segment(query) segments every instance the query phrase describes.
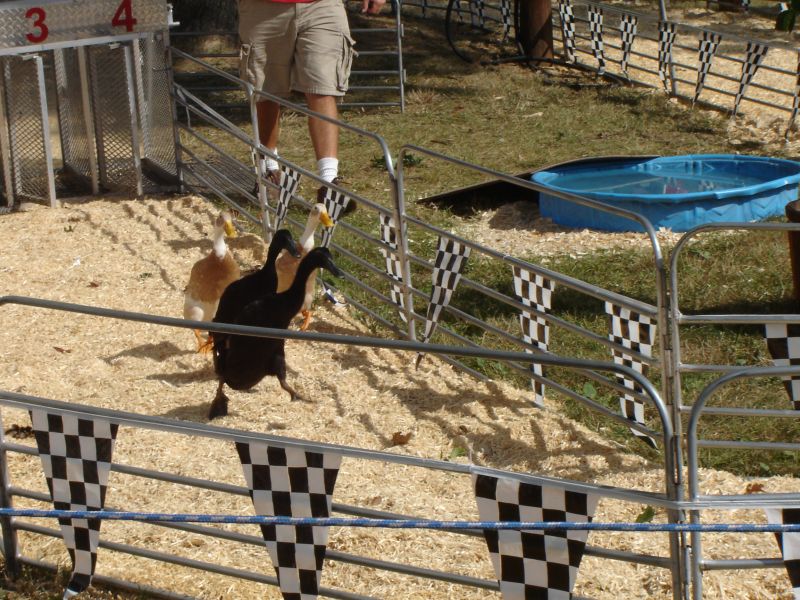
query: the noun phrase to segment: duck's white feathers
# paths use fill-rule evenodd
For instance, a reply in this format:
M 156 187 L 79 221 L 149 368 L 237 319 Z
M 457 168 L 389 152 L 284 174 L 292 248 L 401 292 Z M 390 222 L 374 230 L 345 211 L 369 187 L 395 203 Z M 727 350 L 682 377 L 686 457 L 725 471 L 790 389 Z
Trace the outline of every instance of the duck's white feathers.
M 321 221 L 327 228 L 331 226 L 332 222 L 323 204 L 316 204 L 311 210 L 304 230 L 298 242 L 301 257 L 295 258 L 285 251 L 276 259 L 276 269 L 278 278 L 277 293 L 282 292 L 289 288 L 294 280 L 300 262 L 315 246 L 314 234 Z M 313 302 L 316 278 L 316 271 L 307 279 L 306 290 L 302 310 L 309 310 Z
M 227 286 L 234 281 L 240 278 L 240 269 L 225 242 L 226 233 L 230 234 L 234 232 L 229 215 L 224 213 L 217 220 L 214 232 L 214 246 L 211 252 L 205 257 L 196 262 L 192 267 L 188 283 L 185 289 L 184 308 L 184 317 L 188 319 L 201 320 L 211 320 L 216 312 L 220 297 Z

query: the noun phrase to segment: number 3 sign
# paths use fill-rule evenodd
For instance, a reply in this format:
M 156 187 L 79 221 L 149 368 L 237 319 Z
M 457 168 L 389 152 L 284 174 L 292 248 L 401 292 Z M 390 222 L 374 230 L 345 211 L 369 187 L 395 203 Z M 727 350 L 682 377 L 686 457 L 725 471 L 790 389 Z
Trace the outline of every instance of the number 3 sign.
M 3 26 L 0 35 L 0 49 L 38 45 L 57 44 L 61 45 L 65 42 L 126 35 L 167 29 L 168 25 L 168 7 L 165 0 L 33 0 L 29 2 L 11 2 L 6 9 L 0 2 L 0 22 Z

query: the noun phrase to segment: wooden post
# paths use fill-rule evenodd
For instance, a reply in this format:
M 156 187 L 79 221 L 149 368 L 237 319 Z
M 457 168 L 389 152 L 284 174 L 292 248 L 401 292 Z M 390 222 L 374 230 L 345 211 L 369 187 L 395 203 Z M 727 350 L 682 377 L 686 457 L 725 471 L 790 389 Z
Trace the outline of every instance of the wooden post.
M 551 0 L 519 0 L 520 22 L 519 41 L 526 56 L 531 59 L 553 59 L 553 33 L 551 13 Z

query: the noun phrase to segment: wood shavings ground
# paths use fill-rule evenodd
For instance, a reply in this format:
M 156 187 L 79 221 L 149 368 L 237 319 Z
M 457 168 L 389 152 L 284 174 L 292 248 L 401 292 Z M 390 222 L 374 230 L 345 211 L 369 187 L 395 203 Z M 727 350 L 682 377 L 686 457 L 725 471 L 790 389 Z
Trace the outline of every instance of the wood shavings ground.
M 231 392 L 231 413 L 215 425 L 464 463 L 469 459 L 452 450 L 466 444 L 474 461 L 492 467 L 652 491 L 662 491 L 664 476 L 660 467 L 628 453 L 549 408 L 533 409 L 530 393 L 501 382 L 479 383 L 429 355 L 415 371 L 412 355 L 386 350 L 288 341 L 289 380 L 309 402 L 290 402 L 273 377 L 248 392 Z M 102 198 L 3 216 L 1 285 L 3 292 L 175 317 L 181 315 L 184 287 L 192 264 L 210 249 L 211 221 L 217 210 L 199 198 L 137 199 Z M 192 331 L 7 305 L 0 314 L 0 386 L 7 390 L 89 405 L 203 423 L 217 386 L 209 358 L 196 353 Z M 469 476 L 349 458 L 343 461 L 333 502 L 436 519 L 474 519 L 478 517 Z M 356 530 L 333 528 L 329 549 L 489 579 L 494 578 L 483 538 L 421 531 Z M 121 427 L 114 456 L 116 462 L 242 486 L 245 480 L 231 443 Z M 253 536 L 253 546 L 136 523 L 110 522 L 103 524 L 102 539 L 141 546 L 273 576 L 273 571 L 255 525 L 225 528 Z M 97 572 L 205 598 L 280 598 L 276 589 L 101 549 Z M 108 507 L 137 511 L 253 514 L 248 496 L 227 495 L 112 472 L 107 497 Z M 382 598 L 485 599 L 498 594 L 327 560 L 321 584 Z M 600 599 L 671 598 L 668 571 L 585 557 L 576 585 L 576 594 Z M 783 569 L 715 573 L 706 574 L 706 599 L 791 598 L 790 585 Z M 727 536 L 705 536 L 703 545 L 709 557 L 778 556 L 774 537 L 768 534 L 748 536 L 746 546 Z M 590 535 L 590 544 L 664 556 L 668 547 L 666 534 L 596 533 Z M 316 331 L 369 335 L 368 328 L 346 311 L 321 305 L 311 326 Z M 37 457 L 11 455 L 8 470 L 13 484 L 46 493 L 46 486 Z M 22 551 L 33 558 L 69 565 L 61 540 L 21 534 Z M 595 520 L 633 522 L 645 506 L 601 499 Z M 728 473 L 703 472 L 704 493 L 741 493 L 749 483 Z M 264 255 L 263 243 L 255 236 L 244 236 L 232 245 L 243 271 L 260 264 Z M 20 429 L 30 424 L 25 412 L 4 409 L 2 427 Z M 742 523 L 764 520 L 757 510 L 708 516 Z M 800 490 L 797 480 L 763 479 L 764 491 Z M 393 444 L 394 433 L 411 434 L 403 445 Z M 37 502 L 16 499 L 16 506 L 45 506 Z M 15 443 L 34 445 L 31 438 L 14 439 Z M 653 520 L 666 519 L 660 509 Z

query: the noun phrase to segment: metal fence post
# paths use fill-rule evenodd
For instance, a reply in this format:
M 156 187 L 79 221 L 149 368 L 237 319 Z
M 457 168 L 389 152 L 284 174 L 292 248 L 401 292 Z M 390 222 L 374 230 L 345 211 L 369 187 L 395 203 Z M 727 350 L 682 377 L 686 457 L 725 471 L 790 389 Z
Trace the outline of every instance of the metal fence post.
M 0 517 L 0 530 L 2 533 L 3 550 L 6 566 L 6 573 L 12 580 L 17 578 L 20 573 L 20 567 L 17 560 L 18 552 L 17 535 L 12 523 L 12 517 Z M 5 440 L 4 429 L 2 426 L 2 414 L 0 414 L 0 505 L 4 508 L 12 508 L 11 496 L 8 492 L 9 488 L 9 481 L 7 467 L 7 453 L 5 447 Z
M 411 273 L 411 266 L 408 257 L 408 242 L 404 192 L 403 171 L 403 165 L 405 154 L 405 149 L 401 149 L 397 161 L 396 175 L 394 179 L 394 185 L 392 189 L 394 197 L 394 216 L 396 227 L 398 258 L 401 264 L 403 277 L 402 288 L 408 332 L 408 339 L 416 342 L 415 324 L 413 304 Z M 389 162 L 392 157 L 386 157 Z

